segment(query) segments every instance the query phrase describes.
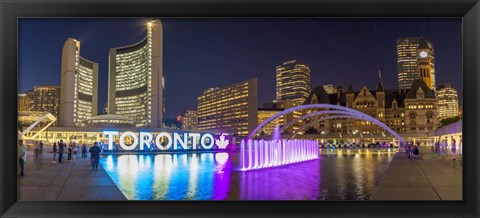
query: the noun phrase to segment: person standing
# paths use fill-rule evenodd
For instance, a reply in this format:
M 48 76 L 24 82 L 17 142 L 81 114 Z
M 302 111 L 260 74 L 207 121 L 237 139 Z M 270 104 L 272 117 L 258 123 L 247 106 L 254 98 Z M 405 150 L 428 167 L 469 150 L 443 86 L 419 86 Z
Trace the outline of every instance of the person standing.
M 59 148 L 58 149 L 59 157 L 58 162 L 60 163 L 64 163 L 62 162 L 64 150 L 65 148 L 65 143 L 64 145 L 63 140 L 60 140 L 59 144 L 58 145 Z
M 19 140 L 17 147 L 17 158 L 19 163 L 20 169 L 20 177 L 24 177 L 24 168 L 27 155 L 27 150 L 25 145 L 23 142 L 23 140 Z
M 52 149 L 53 156 L 52 163 L 56 163 L 56 162 L 55 159 L 56 161 L 57 146 L 56 142 L 54 142 Z
M 452 160 L 456 160 L 456 140 L 454 139 L 452 139 L 451 151 L 452 153 Z
M 41 162 L 43 159 L 43 153 L 44 145 L 42 141 L 40 141 L 39 146 L 39 158 Z
M 37 162 L 39 157 L 40 151 L 40 143 L 39 141 L 35 141 L 34 156 L 34 161 Z
M 72 159 L 72 149 L 73 151 L 72 147 L 72 143 L 70 142 L 67 149 L 68 149 L 68 154 L 67 159 L 70 160 Z
M 101 149 L 100 148 L 98 145 L 98 142 L 94 142 L 93 148 L 92 146 L 89 150 L 90 154 L 91 152 L 91 157 L 92 171 L 96 171 L 98 168 L 98 167 L 100 156 Z
M 80 159 L 81 151 L 80 145 L 78 143 L 76 146 L 76 159 Z

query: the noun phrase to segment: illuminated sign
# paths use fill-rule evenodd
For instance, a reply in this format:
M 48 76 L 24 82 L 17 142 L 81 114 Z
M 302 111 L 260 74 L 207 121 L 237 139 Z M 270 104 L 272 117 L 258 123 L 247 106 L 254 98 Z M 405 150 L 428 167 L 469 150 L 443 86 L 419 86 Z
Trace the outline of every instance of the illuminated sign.
M 115 137 L 117 137 L 119 142 L 119 147 L 124 150 L 130 151 L 135 150 L 151 150 L 155 147 L 159 150 L 194 150 L 200 147 L 205 150 L 210 150 L 214 148 L 214 145 L 217 145 L 219 149 L 225 149 L 229 143 L 229 140 L 225 139 L 225 135 L 221 134 L 220 139 L 215 139 L 214 135 L 209 133 L 179 133 L 175 132 L 171 133 L 165 132 L 161 132 L 155 135 L 149 132 L 141 132 L 137 133 L 129 131 L 124 132 L 120 134 L 118 131 L 103 131 L 103 135 L 107 137 L 108 141 L 108 150 L 113 150 L 114 147 Z

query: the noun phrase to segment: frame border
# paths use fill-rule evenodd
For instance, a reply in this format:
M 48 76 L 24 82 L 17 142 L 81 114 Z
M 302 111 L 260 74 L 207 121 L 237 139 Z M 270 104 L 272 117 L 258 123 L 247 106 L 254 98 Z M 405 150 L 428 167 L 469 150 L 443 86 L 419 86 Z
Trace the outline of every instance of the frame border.
M 219 216 L 223 217 L 244 216 L 258 217 L 263 216 L 286 217 L 309 216 L 319 217 L 330 216 L 354 217 L 363 216 L 396 216 L 439 217 L 446 216 L 477 217 L 479 213 L 478 205 L 479 175 L 479 121 L 480 67 L 480 5 L 479 0 L 328 0 L 256 0 L 144 0 L 140 1 L 130 0 L 111 1 L 75 0 L 66 1 L 56 0 L 0 0 L 1 31 L 0 40 L 0 110 L 0 216 L 5 217 L 74 217 L 95 216 L 122 217 L 131 216 L 206 217 Z M 16 154 L 15 150 L 16 140 L 16 128 L 17 112 L 17 17 L 157 17 L 165 17 L 347 17 L 462 17 L 463 45 L 463 65 L 464 113 L 469 118 L 463 121 L 463 131 L 465 144 L 473 146 L 465 148 L 463 172 L 463 201 L 327 201 L 143 201 L 17 201 L 16 184 Z

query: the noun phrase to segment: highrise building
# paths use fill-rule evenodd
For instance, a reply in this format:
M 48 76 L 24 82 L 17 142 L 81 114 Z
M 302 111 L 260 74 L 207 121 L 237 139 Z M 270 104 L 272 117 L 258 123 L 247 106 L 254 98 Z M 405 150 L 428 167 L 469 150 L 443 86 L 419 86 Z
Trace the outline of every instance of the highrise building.
M 414 80 L 421 79 L 425 82 L 430 89 L 435 90 L 435 75 L 434 52 L 433 44 L 424 38 L 412 37 L 405 38 L 401 38 L 397 40 L 397 57 L 398 79 L 399 88 L 404 94 L 410 88 Z
M 64 127 L 83 126 L 85 120 L 93 116 L 97 115 L 98 99 L 98 64 L 84 58 L 80 54 L 80 41 L 70 38 L 68 38 L 64 44 L 62 52 L 61 77 L 60 109 L 59 120 L 59 125 Z
M 182 129 L 189 129 L 193 130 L 197 129 L 198 125 L 198 120 L 197 111 L 195 110 L 187 109 L 184 114 L 183 117 L 183 122 Z
M 60 113 L 60 101 L 61 91 L 60 87 L 51 85 L 46 85 L 44 86 L 35 86 L 33 90 L 29 91 L 27 94 L 30 99 L 30 111 L 35 111 L 48 112 L 52 114 L 53 116 L 58 117 Z
M 109 81 L 108 106 L 109 114 L 117 114 L 136 120 L 138 126 L 155 128 L 162 127 L 162 123 L 164 111 L 163 88 L 164 88 L 163 71 L 163 28 L 160 20 L 154 20 L 148 22 L 146 26 L 146 35 L 144 39 L 132 45 L 110 49 L 109 54 Z
M 437 101 L 438 119 L 441 120 L 454 117 L 459 116 L 459 112 L 458 95 L 456 90 L 448 83 L 446 83 L 446 84 L 439 87 L 436 93 L 437 95 Z
M 30 98 L 27 94 L 23 93 L 22 94 L 18 94 L 17 103 L 17 110 L 20 111 L 30 111 Z
M 243 136 L 248 135 L 257 125 L 258 85 L 257 77 L 252 79 L 221 88 L 211 88 L 204 91 L 204 93 L 197 98 L 198 104 L 198 129 L 203 130 L 225 128 L 229 128 L 236 129 L 236 134 Z
M 282 65 L 276 67 L 276 100 L 278 101 L 291 100 L 298 104 L 303 104 L 305 100 L 308 96 L 310 92 L 310 69 L 308 65 L 300 63 L 295 60 L 291 60 L 283 63 Z

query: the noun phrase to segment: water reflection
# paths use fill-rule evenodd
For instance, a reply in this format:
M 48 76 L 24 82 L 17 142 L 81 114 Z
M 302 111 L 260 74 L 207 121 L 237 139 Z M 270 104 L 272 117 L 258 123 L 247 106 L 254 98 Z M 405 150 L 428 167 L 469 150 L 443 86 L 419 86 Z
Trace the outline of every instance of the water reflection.
M 108 155 L 101 159 L 101 163 L 109 175 L 119 188 L 129 200 L 326 200 L 357 200 L 368 199 L 381 176 L 395 152 L 390 151 L 346 150 L 338 149 L 334 151 L 322 151 L 319 159 L 280 167 L 243 172 L 237 170 L 239 162 L 238 153 L 208 153 L 186 154 Z

